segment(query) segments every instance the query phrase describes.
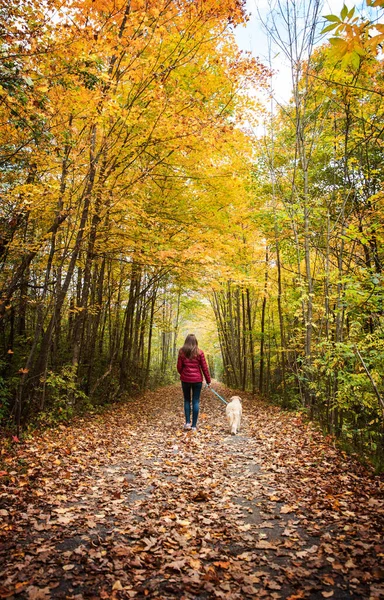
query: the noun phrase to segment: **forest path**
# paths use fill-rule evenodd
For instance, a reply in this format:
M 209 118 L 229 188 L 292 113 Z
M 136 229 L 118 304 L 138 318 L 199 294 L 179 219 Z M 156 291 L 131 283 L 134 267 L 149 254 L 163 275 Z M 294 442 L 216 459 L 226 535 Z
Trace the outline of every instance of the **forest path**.
M 333 447 L 314 426 L 303 424 L 301 419 L 243 394 L 244 423 L 240 436 L 228 436 L 224 407 L 209 390 L 202 393 L 198 434 L 182 432 L 183 414 L 180 386 L 176 385 L 149 392 L 133 402 L 116 405 L 101 415 L 80 419 L 15 446 L 14 455 L 4 460 L 8 475 L 1 477 L 0 533 L 1 537 L 0 598 L 145 598 L 179 599 L 306 598 L 383 598 L 383 547 L 379 548 L 383 508 L 383 481 Z M 215 386 L 228 399 L 231 390 Z

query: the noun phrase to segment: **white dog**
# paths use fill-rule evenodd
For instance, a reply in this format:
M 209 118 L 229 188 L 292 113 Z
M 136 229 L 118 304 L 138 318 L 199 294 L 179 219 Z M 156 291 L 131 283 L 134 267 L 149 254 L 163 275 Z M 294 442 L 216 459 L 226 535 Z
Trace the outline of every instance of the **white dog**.
M 226 407 L 226 413 L 229 424 L 231 430 L 231 434 L 234 435 L 240 430 L 240 426 L 242 414 L 242 402 L 240 396 L 232 396 L 230 400 Z

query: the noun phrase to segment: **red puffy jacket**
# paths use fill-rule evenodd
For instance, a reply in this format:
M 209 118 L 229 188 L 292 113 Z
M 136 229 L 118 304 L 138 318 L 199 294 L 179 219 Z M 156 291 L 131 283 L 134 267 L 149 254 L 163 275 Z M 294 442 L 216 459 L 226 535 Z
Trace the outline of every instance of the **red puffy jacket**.
M 203 374 L 208 385 L 211 381 L 211 379 L 208 367 L 203 351 L 199 349 L 197 357 L 187 358 L 180 349 L 178 357 L 177 368 L 181 381 L 191 383 L 203 382 Z

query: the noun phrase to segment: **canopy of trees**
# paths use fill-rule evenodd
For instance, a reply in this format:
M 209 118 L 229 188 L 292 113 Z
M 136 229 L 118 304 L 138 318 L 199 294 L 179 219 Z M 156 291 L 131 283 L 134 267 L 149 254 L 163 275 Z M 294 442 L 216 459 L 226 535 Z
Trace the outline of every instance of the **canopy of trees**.
M 251 144 L 239 127 L 242 120 L 252 118 L 246 86 L 265 84 L 267 70 L 253 60 L 239 55 L 230 29 L 244 18 L 242 3 L 235 0 L 194 2 L 167 0 L 162 1 L 80 1 L 58 8 L 54 2 L 9 3 L 0 10 L 1 26 L 6 33 L 1 49 L 1 118 L 2 122 L 0 240 L 2 412 L 12 412 L 18 422 L 40 412 L 67 411 L 95 396 L 140 389 L 152 379 L 159 383 L 174 358 L 180 286 L 197 278 L 206 265 L 219 260 L 225 249 L 225 232 L 235 207 L 242 203 L 251 163 Z M 150 352 L 155 341 L 160 347 L 155 357 Z
M 222 365 L 215 364 L 218 376 L 232 386 L 275 397 L 286 406 L 301 407 L 322 421 L 327 430 L 379 459 L 383 452 L 384 368 L 383 303 L 383 63 L 379 57 L 382 27 L 360 19 L 351 8 L 325 18 L 332 40 L 316 46 L 315 39 L 323 23 L 320 1 L 280 3 L 270 35 L 292 66 L 292 98 L 284 108 L 273 105 L 273 78 L 270 69 L 238 51 L 232 30 L 246 19 L 243 2 L 236 0 L 148 0 L 77 0 L 65 6 L 32 0 L 28 3 L 11 2 L 1 8 L 0 104 L 2 141 L 0 155 L 0 342 L 0 416 L 22 423 L 32 419 L 66 417 L 75 410 L 173 379 L 179 332 L 197 308 L 196 299 L 184 293 L 192 289 L 210 301 L 218 331 Z M 270 111 L 255 103 L 253 89 L 271 91 Z M 266 134 L 257 140 L 249 133 L 250 125 L 262 117 Z
M 238 265 L 242 264 L 243 283 L 226 284 L 215 297 L 214 304 L 221 332 L 226 379 L 231 385 L 257 390 L 289 406 L 296 402 L 322 421 L 328 431 L 344 438 L 349 445 L 375 456 L 380 463 L 383 454 L 384 374 L 383 263 L 384 206 L 383 183 L 383 65 L 378 44 L 382 38 L 368 36 L 372 23 L 353 17 L 354 11 L 344 8 L 340 17 L 328 16 L 328 21 L 337 24 L 339 36 L 318 47 L 314 42 L 320 23 L 320 3 L 287 3 L 278 4 L 284 14 L 272 15 L 271 35 L 292 66 L 292 98 L 287 106 L 276 108 L 272 100 L 266 135 L 258 147 L 253 173 L 254 197 L 249 218 L 249 226 L 242 239 L 249 248 L 255 248 L 253 236 L 256 229 L 264 242 L 264 263 L 239 250 Z M 343 21 L 354 18 L 354 28 L 343 25 Z M 257 283 L 248 280 L 257 273 Z

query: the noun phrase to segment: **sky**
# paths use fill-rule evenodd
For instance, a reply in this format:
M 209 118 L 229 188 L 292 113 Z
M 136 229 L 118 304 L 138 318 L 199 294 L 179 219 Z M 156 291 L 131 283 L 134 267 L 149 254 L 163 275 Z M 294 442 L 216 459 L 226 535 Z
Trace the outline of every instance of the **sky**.
M 253 56 L 259 58 L 264 64 L 269 65 L 268 37 L 261 20 L 266 20 L 269 12 L 271 4 L 275 4 L 275 0 L 247 0 L 246 4 L 248 13 L 250 13 L 250 19 L 246 26 L 237 27 L 235 30 L 235 36 L 239 47 L 243 50 L 250 51 Z M 272 61 L 272 67 L 274 72 L 273 81 L 274 96 L 277 103 L 284 104 L 289 100 L 291 89 L 291 79 L 289 66 L 282 53 L 277 47 L 272 47 L 271 51 Z M 320 12 L 321 15 L 331 14 L 335 14 L 339 15 L 344 4 L 344 0 L 324 0 L 323 8 Z M 358 2 L 350 0 L 345 3 L 350 8 Z M 299 0 L 296 5 L 304 4 L 304 0 Z

